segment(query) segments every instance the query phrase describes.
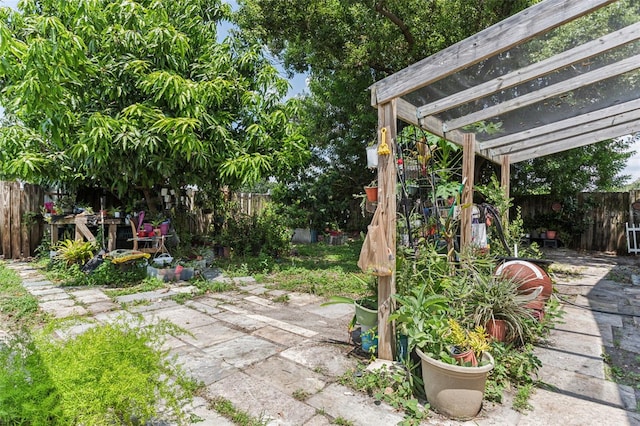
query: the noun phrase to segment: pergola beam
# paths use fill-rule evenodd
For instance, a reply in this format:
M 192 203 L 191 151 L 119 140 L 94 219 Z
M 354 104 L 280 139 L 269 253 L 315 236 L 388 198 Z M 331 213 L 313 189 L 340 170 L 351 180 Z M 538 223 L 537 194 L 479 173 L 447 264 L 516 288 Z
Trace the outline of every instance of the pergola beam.
M 573 148 L 593 144 L 604 140 L 611 139 L 637 132 L 640 127 L 640 117 L 633 121 L 614 126 L 608 127 L 598 131 L 575 136 L 571 138 L 565 139 L 560 142 L 552 144 L 547 144 L 524 150 L 509 155 L 512 163 L 515 163 L 560 152 Z
M 458 92 L 446 97 L 417 108 L 418 117 L 430 116 L 462 105 L 540 77 L 597 55 L 640 39 L 640 22 L 639 22 L 589 42 L 539 62 L 534 63 L 494 79 Z
M 631 122 L 637 122 L 640 118 L 640 110 L 638 109 L 608 117 L 606 116 L 600 119 L 579 124 L 551 133 L 544 134 L 519 142 L 487 150 L 485 154 L 490 157 L 494 157 L 505 154 L 512 154 L 539 146 L 547 145 L 552 143 L 557 144 L 562 144 L 567 140 L 571 141 L 575 137 L 591 133 L 600 130 L 609 128 L 614 125 L 619 125 Z M 574 144 L 568 143 L 567 147 L 572 148 Z
M 409 93 L 510 48 L 561 25 L 616 1 L 616 0 L 548 0 L 536 4 L 482 31 L 443 50 L 408 67 L 372 85 L 372 105 L 376 106 Z
M 460 128 L 480 121 L 490 119 L 510 111 L 512 111 L 579 88 L 640 68 L 640 55 L 636 55 L 592 71 L 560 82 L 512 99 L 455 119 L 445 122 L 443 125 L 446 131 Z
M 445 134 L 442 129 L 442 122 L 435 117 L 425 117 L 419 120 L 416 113 L 416 107 L 407 101 L 401 98 L 397 98 L 397 114 L 398 118 L 405 122 L 427 130 L 433 134 L 446 139 L 457 144 L 462 145 L 463 143 L 464 134 L 457 130 Z
M 529 141 L 533 140 L 538 136 L 553 134 L 568 128 L 576 128 L 594 121 L 604 120 L 608 120 L 612 123 L 616 120 L 609 117 L 616 117 L 629 111 L 640 109 L 640 99 L 636 99 L 631 101 L 576 116 L 571 118 L 553 122 L 549 124 L 485 141 L 478 143 L 480 152 L 485 152 L 522 141 Z M 495 153 L 498 151 L 490 151 Z

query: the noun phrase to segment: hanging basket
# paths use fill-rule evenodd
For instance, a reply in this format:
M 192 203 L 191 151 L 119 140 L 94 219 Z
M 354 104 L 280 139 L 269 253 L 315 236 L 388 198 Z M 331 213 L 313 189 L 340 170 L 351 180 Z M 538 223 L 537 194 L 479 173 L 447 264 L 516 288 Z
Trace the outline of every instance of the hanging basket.
M 364 187 L 366 193 L 367 199 L 367 201 L 372 202 L 377 202 L 378 200 L 378 187 L 376 186 L 374 187 Z

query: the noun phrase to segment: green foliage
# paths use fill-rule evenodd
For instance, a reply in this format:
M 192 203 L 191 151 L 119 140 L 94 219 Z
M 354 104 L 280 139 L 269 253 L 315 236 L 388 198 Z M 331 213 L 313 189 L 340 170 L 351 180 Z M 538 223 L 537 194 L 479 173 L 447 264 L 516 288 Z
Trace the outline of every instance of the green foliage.
M 517 389 L 523 388 L 528 389 L 535 383 L 535 375 L 537 371 L 542 365 L 541 361 L 535 356 L 533 345 L 529 344 L 523 346 L 519 348 L 497 342 L 493 342 L 491 352 L 495 361 L 494 369 L 490 372 L 485 392 L 485 398 L 491 401 L 502 402 L 503 391 L 514 387 Z M 516 400 L 519 407 L 524 407 L 522 397 Z
M 0 175 L 40 183 L 62 183 L 71 188 L 83 185 L 111 188 L 122 196 L 135 187 L 148 189 L 161 182 L 175 189 L 192 183 L 204 190 L 247 185 L 266 177 L 288 175 L 291 169 L 307 157 L 306 142 L 297 128 L 298 100 L 280 101 L 287 93 L 288 84 L 265 56 L 261 45 L 233 35 L 218 42 L 217 25 L 232 18 L 230 6 L 219 0 L 170 0 L 125 2 L 70 0 L 28 0 L 20 3 L 21 11 L 1 10 L 0 20 L 3 48 L 0 54 L 2 82 L 1 100 L 8 123 L 0 129 Z
M 258 212 L 250 216 L 240 212 L 237 205 L 233 204 L 228 207 L 226 219 L 220 234 L 216 237 L 216 241 L 222 246 L 230 247 L 235 255 L 246 256 L 256 256 L 262 254 L 273 257 L 277 257 L 288 252 L 290 248 L 291 232 L 282 218 L 270 204 Z
M 210 407 L 212 408 L 220 414 L 230 420 L 235 424 L 241 426 L 263 426 L 267 424 L 267 421 L 256 418 L 247 413 L 236 408 L 229 400 L 222 397 L 216 397 L 210 402 Z
M 63 341 L 52 338 L 50 329 L 32 338 L 27 335 L 20 335 L 1 347 L 0 402 L 0 418 L 4 424 L 136 424 L 158 419 L 160 415 L 167 420 L 174 419 L 181 424 L 186 421 L 182 408 L 192 397 L 196 385 L 180 369 L 173 366 L 166 352 L 160 349 L 164 335 L 178 331 L 166 321 L 152 326 L 131 325 L 122 321 L 112 324 L 96 326 L 73 338 Z
M 412 366 L 405 366 L 388 368 L 384 366 L 377 370 L 371 371 L 364 369 L 364 366 L 359 366 L 357 370 L 348 370 L 339 378 L 339 382 L 354 389 L 365 393 L 372 397 L 386 402 L 395 408 L 403 410 L 405 414 L 405 418 L 403 424 L 416 424 L 427 415 L 425 409 L 414 395 L 414 385 L 422 386 L 422 382 L 414 383 L 412 373 L 416 365 Z
M 309 73 L 308 95 L 301 100 L 300 122 L 306 137 L 312 143 L 311 158 L 281 183 L 288 189 L 286 200 L 292 203 L 299 200 L 303 208 L 314 213 L 313 226 L 320 228 L 326 222 L 342 223 L 351 197 L 374 177 L 373 172 L 366 169 L 365 147 L 376 137 L 377 119 L 375 110 L 370 107 L 370 94 L 367 89 L 371 84 L 471 35 L 523 9 L 537 0 L 471 2 L 467 0 L 434 1 L 425 6 L 424 1 L 410 0 L 388 2 L 297 0 L 284 3 L 277 0 L 242 0 L 236 14 L 240 28 L 247 37 L 253 37 L 265 45 L 283 62 L 286 70 Z
M 86 285 L 92 286 L 111 287 L 131 287 L 145 279 L 147 275 L 146 268 L 147 263 L 145 259 L 140 259 L 128 268 L 124 268 L 120 265 L 113 264 L 109 261 L 105 261 L 89 274 L 87 274 L 85 279 Z
M 26 290 L 17 274 L 13 271 L 9 269 L 2 263 L 0 263 L 0 315 L 11 317 L 13 322 L 19 325 L 38 320 L 38 304 L 37 299 Z
M 57 252 L 56 259 L 64 261 L 67 267 L 76 264 L 83 265 L 93 257 L 97 246 L 93 243 L 88 241 L 67 239 L 59 242 L 54 248 Z

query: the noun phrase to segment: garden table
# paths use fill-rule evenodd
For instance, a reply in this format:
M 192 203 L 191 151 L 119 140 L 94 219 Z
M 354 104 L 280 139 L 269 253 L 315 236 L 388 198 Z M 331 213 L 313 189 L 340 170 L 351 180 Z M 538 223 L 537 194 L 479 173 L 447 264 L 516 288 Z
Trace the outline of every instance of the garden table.
M 59 228 L 68 225 L 75 225 L 75 239 L 80 240 L 85 239 L 92 242 L 97 240 L 89 228 L 89 226 L 99 226 L 103 225 L 108 226 L 108 251 L 114 250 L 116 245 L 117 226 L 123 223 L 123 220 L 118 218 L 102 218 L 96 215 L 78 214 L 80 215 L 52 216 L 50 225 L 51 229 L 51 242 L 52 246 L 56 244 L 58 240 L 58 232 Z

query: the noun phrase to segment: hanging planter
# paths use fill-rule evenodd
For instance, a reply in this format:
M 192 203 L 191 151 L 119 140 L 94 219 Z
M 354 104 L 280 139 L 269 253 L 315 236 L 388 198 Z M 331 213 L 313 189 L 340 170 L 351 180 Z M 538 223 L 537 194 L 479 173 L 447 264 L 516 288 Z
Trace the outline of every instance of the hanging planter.
M 372 202 L 377 202 L 378 200 L 378 187 L 377 185 L 375 186 L 368 186 L 364 187 L 367 198 L 367 201 Z
M 366 149 L 367 161 L 367 167 L 370 168 L 377 168 L 378 166 L 378 150 L 377 146 L 373 145 L 372 146 L 368 146 Z

